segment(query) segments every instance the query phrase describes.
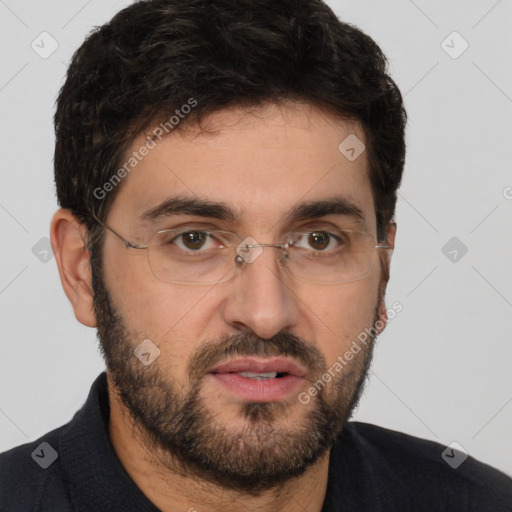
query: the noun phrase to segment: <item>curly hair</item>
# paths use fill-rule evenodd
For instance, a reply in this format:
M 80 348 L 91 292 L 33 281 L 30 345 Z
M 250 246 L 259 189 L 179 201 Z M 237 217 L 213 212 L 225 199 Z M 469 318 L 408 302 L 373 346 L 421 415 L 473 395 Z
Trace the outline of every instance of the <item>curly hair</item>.
M 102 230 L 91 215 L 92 207 L 100 220 L 104 220 L 119 189 L 115 187 L 102 201 L 95 201 L 93 191 L 107 182 L 115 173 L 135 138 L 149 127 L 170 116 L 193 97 L 197 103 L 190 113 L 181 120 L 176 129 L 199 124 L 206 115 L 229 106 L 255 106 L 288 99 L 304 101 L 342 118 L 354 118 L 360 122 L 364 131 L 379 238 L 385 237 L 386 225 L 393 217 L 405 159 L 405 136 L 406 114 L 399 89 L 387 73 L 387 60 L 379 47 L 370 37 L 354 26 L 340 21 L 329 7 L 320 0 L 145 0 L 136 2 L 115 15 L 111 21 L 93 30 L 73 56 L 63 85 L 58 96 L 55 117 L 56 144 L 54 157 L 56 190 L 59 206 L 70 210 L 84 224 L 91 239 Z

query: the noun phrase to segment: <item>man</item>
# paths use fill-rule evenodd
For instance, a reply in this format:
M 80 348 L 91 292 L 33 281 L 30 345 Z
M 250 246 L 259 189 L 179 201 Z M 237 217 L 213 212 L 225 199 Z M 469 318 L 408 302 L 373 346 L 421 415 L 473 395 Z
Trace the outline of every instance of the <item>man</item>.
M 505 475 L 469 457 L 456 471 L 441 459 L 442 445 L 365 424 L 348 422 L 362 390 L 377 334 L 384 329 L 389 312 L 384 301 L 396 231 L 393 215 L 404 163 L 405 114 L 400 93 L 387 73 L 385 58 L 375 43 L 358 29 L 339 21 L 321 0 L 151 0 L 133 4 L 89 36 L 74 56 L 56 106 L 55 178 L 60 206 L 51 223 L 51 238 L 62 284 L 80 323 L 97 329 L 107 369 L 94 383 L 86 403 L 68 424 L 0 456 L 0 509 L 11 511 L 321 511 L 430 510 L 512 510 L 512 481 Z

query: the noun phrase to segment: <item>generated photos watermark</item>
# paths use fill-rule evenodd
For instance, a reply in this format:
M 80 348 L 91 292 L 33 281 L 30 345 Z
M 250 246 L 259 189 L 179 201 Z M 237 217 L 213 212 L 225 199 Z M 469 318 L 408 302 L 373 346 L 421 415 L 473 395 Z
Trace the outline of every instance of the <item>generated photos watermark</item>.
M 379 334 L 384 329 L 386 322 L 382 316 L 375 322 L 375 325 L 369 328 L 365 328 L 357 337 L 357 339 L 353 340 L 351 346 L 341 355 L 339 355 L 337 359 L 319 379 L 309 387 L 307 391 L 301 392 L 298 396 L 298 401 L 302 404 L 308 404 L 311 400 L 311 398 L 315 396 L 324 388 L 326 383 L 330 382 L 337 374 L 339 375 L 343 369 L 362 349 L 362 344 L 367 348 L 368 341 Z M 386 311 L 388 322 L 395 318 L 397 314 L 403 310 L 403 305 L 397 301 L 392 304 L 391 308 Z
M 175 128 L 186 115 L 190 113 L 193 107 L 197 106 L 197 100 L 191 97 L 186 104 L 175 110 L 175 115 L 172 115 L 167 121 L 160 123 L 157 127 L 152 130 L 153 137 L 148 136 L 145 143 L 137 150 L 132 152 L 132 154 L 125 162 L 101 187 L 97 187 L 93 192 L 94 197 L 99 200 L 103 200 L 109 192 L 112 192 L 117 185 L 148 155 L 150 151 L 156 147 L 158 143 L 155 139 L 162 140 L 164 136 L 172 132 Z

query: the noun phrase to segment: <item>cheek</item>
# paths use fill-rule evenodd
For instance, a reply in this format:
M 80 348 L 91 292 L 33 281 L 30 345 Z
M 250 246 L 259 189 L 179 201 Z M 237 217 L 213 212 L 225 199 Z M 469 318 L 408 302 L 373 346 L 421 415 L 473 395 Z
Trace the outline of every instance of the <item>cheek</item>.
M 207 295 L 209 290 L 208 286 L 198 287 L 168 283 L 155 278 L 148 266 L 145 254 L 130 254 L 131 258 L 126 257 L 122 258 L 116 254 L 105 263 L 106 283 L 111 295 L 113 302 L 123 318 L 130 332 L 136 338 L 143 337 L 159 343 L 175 339 L 187 343 L 192 339 L 197 339 L 200 334 L 198 330 L 202 324 L 197 315 L 203 316 L 209 315 Z
M 377 301 L 378 284 L 370 280 L 366 281 L 362 280 L 354 283 L 346 283 L 327 293 L 318 293 L 310 298 L 306 303 L 310 310 L 309 317 L 316 327 L 313 333 L 317 346 L 324 355 L 327 363 L 331 363 L 347 350 L 360 333 L 371 326 Z
M 129 341 L 135 349 L 145 338 L 150 340 L 161 350 L 155 368 L 160 368 L 164 379 L 169 379 L 179 386 L 187 380 L 186 366 L 204 336 L 204 329 L 212 312 L 208 309 L 209 302 L 202 296 L 207 293 L 207 288 L 200 293 L 191 286 L 181 286 L 154 280 L 139 280 L 132 274 L 130 279 L 127 278 L 116 287 L 117 301 L 113 299 L 123 318 L 129 334 Z

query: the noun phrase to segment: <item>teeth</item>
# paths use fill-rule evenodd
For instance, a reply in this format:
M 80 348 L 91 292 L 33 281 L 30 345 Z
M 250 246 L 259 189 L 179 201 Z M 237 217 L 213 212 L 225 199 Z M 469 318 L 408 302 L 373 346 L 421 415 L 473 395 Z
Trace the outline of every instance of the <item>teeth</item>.
M 274 378 L 276 377 L 278 372 L 277 371 L 273 371 L 273 372 L 260 373 L 248 372 L 238 372 L 238 374 L 244 377 L 255 379 L 257 380 Z

